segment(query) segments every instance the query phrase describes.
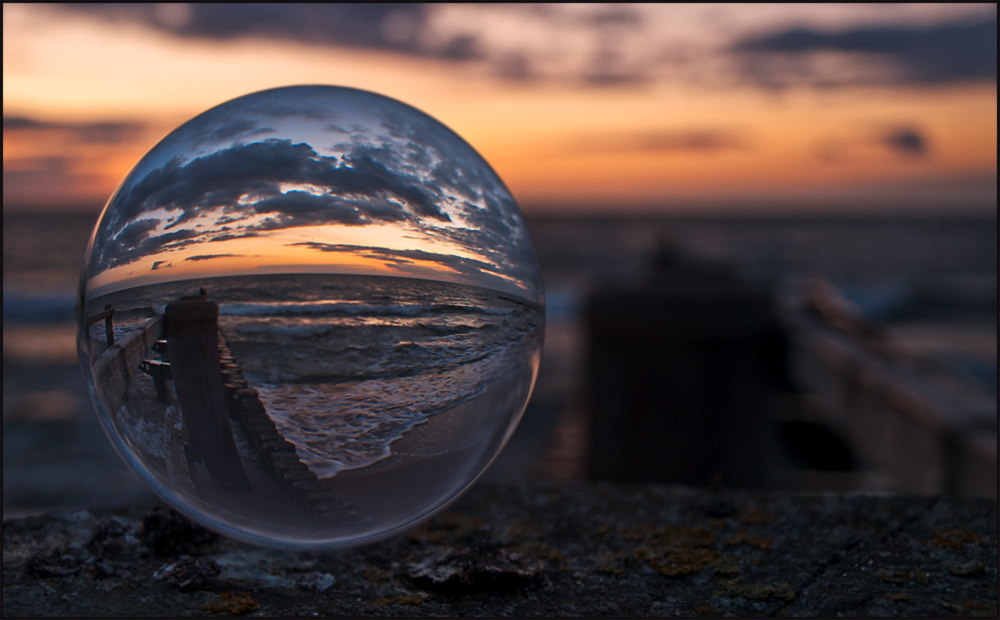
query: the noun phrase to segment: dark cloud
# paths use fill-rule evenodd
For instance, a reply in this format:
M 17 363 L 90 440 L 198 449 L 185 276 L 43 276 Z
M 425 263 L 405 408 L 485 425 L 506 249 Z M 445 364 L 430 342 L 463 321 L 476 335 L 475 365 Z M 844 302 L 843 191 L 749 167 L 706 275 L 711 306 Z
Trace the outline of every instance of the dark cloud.
M 577 67 L 546 78 L 602 87 L 632 85 L 649 80 L 646 68 L 611 65 L 600 62 L 607 48 L 620 48 L 644 22 L 643 14 L 630 7 L 596 5 L 582 11 L 531 5 L 497 5 L 484 8 L 481 21 L 488 22 L 491 14 L 498 11 L 517 13 L 537 22 L 553 34 L 544 45 L 553 48 L 545 52 L 534 45 L 518 44 L 513 48 L 490 47 L 482 35 L 483 23 L 474 23 L 457 32 L 441 32 L 432 25 L 433 5 L 418 3 L 327 3 L 305 4 L 292 3 L 210 4 L 192 3 L 188 5 L 68 3 L 54 6 L 59 10 L 81 13 L 112 21 L 136 23 L 179 37 L 226 41 L 247 37 L 256 37 L 310 44 L 388 51 L 409 56 L 444 59 L 456 62 L 483 61 L 498 77 L 520 82 L 541 76 L 535 71 L 536 61 L 554 52 L 566 54 L 566 31 L 581 32 L 592 41 L 598 55 L 584 68 Z
M 474 259 L 454 255 L 433 253 L 421 250 L 392 250 L 385 248 L 344 244 L 329 244 L 314 242 L 300 242 L 287 245 L 308 247 L 317 251 L 356 254 L 382 261 L 389 267 L 410 264 L 417 260 L 427 262 L 431 262 L 450 269 L 467 276 L 478 277 L 487 274 L 498 276 L 503 273 L 496 265 Z
M 308 192 L 293 190 L 281 195 L 261 200 L 253 205 L 253 210 L 260 214 L 276 214 L 278 218 L 265 220 L 266 224 L 256 226 L 258 230 L 274 229 L 321 223 L 335 223 L 343 225 L 358 225 L 365 221 L 358 207 L 336 196 L 324 195 L 316 195 Z
M 154 271 L 160 268 L 160 266 L 166 264 L 166 266 L 171 266 L 171 262 L 160 260 L 162 261 L 155 261 L 151 267 L 151 271 Z
M 4 132 L 25 129 L 32 129 L 43 128 L 47 124 L 24 117 L 18 117 L 4 116 L 2 126 Z
M 196 255 L 184 258 L 185 261 L 200 261 L 224 257 L 237 257 L 243 255 L 224 253 L 222 254 L 212 254 Z
M 81 4 L 59 5 L 64 10 L 82 12 L 110 20 L 137 22 L 177 36 L 225 41 L 245 37 L 258 37 L 308 43 L 388 50 L 423 55 L 437 55 L 438 51 L 424 47 L 419 36 L 425 26 L 427 15 L 427 5 L 416 3 L 323 3 L 319 4 L 269 3 L 230 4 L 226 3 L 189 3 L 186 8 L 165 10 L 161 4 Z M 455 49 L 445 48 L 444 57 L 461 59 L 467 43 L 458 42 Z
M 72 165 L 75 161 L 74 158 L 66 156 L 48 156 L 46 157 L 28 157 L 12 158 L 4 162 L 4 171 L 5 178 L 8 173 L 13 171 L 43 175 L 64 175 L 70 173 Z
M 605 87 L 617 87 L 641 85 L 649 82 L 652 76 L 646 72 L 639 69 L 619 66 L 614 63 L 599 63 L 597 67 L 584 73 L 581 77 L 582 82 L 590 86 Z
M 619 5 L 595 4 L 569 8 L 558 5 L 497 5 L 493 10 L 512 11 L 530 18 L 549 33 L 530 47 L 486 51 L 485 55 L 493 66 L 495 74 L 502 78 L 518 82 L 545 80 L 599 88 L 632 87 L 649 83 L 654 78 L 655 64 L 643 59 L 630 58 L 623 50 L 636 48 L 637 36 L 645 25 L 645 16 L 634 8 Z M 539 68 L 555 57 L 578 58 L 584 62 L 574 62 L 560 69 L 545 71 Z M 588 50 L 581 55 L 578 45 L 581 37 L 586 41 Z
M 646 136 L 634 138 L 633 143 L 636 148 L 648 151 L 713 151 L 744 148 L 745 140 L 739 133 L 717 130 L 693 130 L 695 131 L 671 132 L 652 132 Z
M 256 231 L 251 231 L 241 234 L 230 234 L 218 235 L 211 238 L 206 241 L 211 242 L 217 242 L 243 238 L 253 237 L 257 237 L 261 236 L 261 233 Z
M 152 234 L 158 225 L 158 221 L 151 219 L 144 219 L 131 222 L 107 241 L 107 245 L 101 252 L 103 269 L 125 265 L 145 257 L 167 251 L 176 250 L 201 241 L 197 237 L 203 234 L 189 229 L 156 235 Z
M 921 129 L 908 123 L 879 123 L 872 127 L 863 128 L 853 135 L 829 136 L 816 143 L 814 147 L 815 156 L 821 161 L 834 164 L 860 160 L 872 156 L 872 145 L 886 149 L 894 155 L 910 160 L 926 158 L 931 154 L 931 145 L 927 134 Z
M 666 131 L 654 130 L 625 137 L 617 136 L 588 136 L 575 141 L 568 148 L 573 152 L 582 152 L 589 153 L 597 151 L 614 152 L 706 152 L 747 148 L 748 140 L 742 132 L 723 129 L 696 129 L 680 131 Z
M 918 129 L 904 127 L 890 131 L 880 138 L 881 143 L 895 153 L 908 157 L 925 157 L 928 153 L 928 143 L 926 138 Z
M 99 186 L 104 179 L 96 174 L 80 172 L 77 165 L 78 158 L 66 156 L 28 157 L 11 156 L 3 161 L 3 200 L 4 208 L 16 208 L 38 204 L 70 206 L 77 209 L 86 193 L 80 189 Z M 94 201 L 106 201 L 106 196 L 94 197 Z
M 401 205 L 387 211 L 384 201 L 374 201 L 366 213 L 358 213 L 357 208 L 363 200 L 355 200 L 353 209 L 336 209 L 345 200 L 299 192 L 281 193 L 278 184 L 299 183 L 324 187 L 339 195 L 395 197 L 405 202 L 418 215 L 448 222 L 448 216 L 440 208 L 432 196 L 408 179 L 389 170 L 361 148 L 341 159 L 321 157 L 307 144 L 292 144 L 290 140 L 266 140 L 250 144 L 239 144 L 185 163 L 176 158 L 128 187 L 121 199 L 122 207 L 113 214 L 120 220 L 131 219 L 144 212 L 159 208 L 171 210 L 180 209 L 182 213 L 172 225 L 192 219 L 207 209 L 222 207 L 236 210 L 235 204 L 243 196 L 256 196 L 257 200 L 245 207 L 244 212 L 269 213 L 283 211 L 292 220 L 311 219 L 310 214 L 341 219 L 343 223 L 377 220 L 392 221 L 400 219 Z M 289 227 L 302 224 L 289 224 L 281 227 Z
M 536 77 L 531 60 L 524 52 L 516 51 L 501 55 L 496 64 L 496 74 L 500 77 L 510 81 L 519 82 L 526 82 Z
M 142 219 L 130 223 L 115 237 L 115 241 L 127 247 L 137 246 L 147 239 L 158 226 L 158 221 L 151 219 Z
M 396 222 L 411 217 L 447 222 L 451 219 L 440 207 L 437 197 L 428 193 L 417 180 L 391 170 L 371 156 L 379 150 L 360 146 L 340 159 L 320 156 L 307 144 L 292 144 L 290 140 L 266 140 L 249 144 L 238 144 L 186 163 L 176 158 L 122 189 L 102 226 L 102 251 L 94 255 L 94 265 L 118 266 L 139 258 L 143 253 L 175 249 L 180 242 L 202 235 L 201 241 L 218 241 L 255 235 L 265 231 L 321 224 L 359 225 L 372 222 Z M 231 223 L 262 215 L 263 219 L 244 226 L 240 233 L 214 236 L 211 231 L 203 232 L 182 229 L 155 237 L 163 241 L 158 248 L 148 236 L 157 223 L 150 219 L 139 219 L 141 215 L 157 209 L 180 212 L 163 230 L 170 230 L 216 209 L 225 209 L 229 214 L 219 222 Z M 326 188 L 329 193 L 319 195 L 299 190 L 281 192 L 281 184 L 298 183 Z M 250 197 L 241 205 L 240 199 Z
M 247 119 L 242 119 L 234 122 L 221 125 L 207 136 L 207 140 L 221 142 L 238 136 L 241 138 L 247 138 L 270 133 L 274 133 L 274 129 L 267 127 L 259 127 L 257 123 Z
M 227 225 L 245 220 L 248 216 L 245 214 L 239 214 L 229 217 L 225 217 L 216 221 L 217 225 L 221 227 L 215 229 L 220 232 L 232 229 Z
M 44 121 L 27 117 L 13 116 L 3 116 L 3 129 L 5 133 L 11 132 L 60 131 L 70 133 L 76 140 L 86 143 L 119 143 L 133 141 L 144 128 L 143 124 L 131 122 L 109 122 L 75 123 Z
M 595 26 L 604 27 L 636 27 L 641 26 L 643 22 L 643 18 L 633 8 L 617 5 L 599 7 L 595 12 L 582 15 L 580 19 L 585 22 Z
M 781 57 L 788 59 L 802 58 L 817 52 L 844 52 L 878 56 L 890 61 L 898 69 L 896 81 L 917 84 L 936 84 L 966 80 L 997 80 L 997 20 L 995 14 L 992 18 L 976 22 L 963 21 L 922 27 L 886 26 L 863 27 L 836 33 L 825 33 L 807 29 L 793 29 L 740 41 L 731 48 L 731 52 L 751 60 L 745 66 L 756 80 L 770 84 L 781 84 L 787 77 L 779 74 L 789 68 L 779 62 L 767 62 L 768 58 Z M 822 82 L 824 75 L 798 76 L 802 80 L 811 79 Z
M 464 34 L 452 38 L 438 50 L 438 55 L 449 60 L 464 61 L 480 58 L 484 56 L 478 40 L 475 36 L 468 34 Z
M 588 86 L 605 87 L 625 87 L 647 83 L 653 78 L 652 65 L 624 60 L 621 50 L 626 47 L 644 23 L 642 16 L 630 8 L 618 6 L 605 6 L 570 18 L 585 27 L 590 32 L 595 43 L 593 55 L 579 76 L 580 81 Z
M 513 82 L 548 81 L 603 88 L 634 88 L 671 74 L 698 83 L 732 80 L 732 75 L 714 64 L 718 53 L 736 58 L 737 79 L 776 88 L 803 83 L 835 86 L 850 83 L 892 82 L 934 84 L 971 79 L 997 79 L 996 16 L 976 22 L 964 21 L 925 26 L 864 26 L 834 34 L 804 27 L 745 38 L 728 47 L 675 46 L 647 38 L 646 12 L 635 7 L 597 4 L 580 7 L 521 5 L 480 6 L 468 23 L 445 25 L 435 19 L 439 8 L 429 4 L 320 3 L 202 4 L 173 5 L 139 4 L 58 4 L 56 10 L 80 12 L 103 19 L 142 24 L 173 36 L 226 42 L 247 36 L 307 44 L 385 51 L 413 57 L 437 58 L 459 62 L 479 61 L 491 74 Z M 823 63 L 808 63 L 809 56 L 825 51 L 880 56 L 896 73 L 891 79 L 861 58 L 854 76 L 832 75 Z M 527 41 L 486 36 L 493 15 L 515 13 L 540 34 Z

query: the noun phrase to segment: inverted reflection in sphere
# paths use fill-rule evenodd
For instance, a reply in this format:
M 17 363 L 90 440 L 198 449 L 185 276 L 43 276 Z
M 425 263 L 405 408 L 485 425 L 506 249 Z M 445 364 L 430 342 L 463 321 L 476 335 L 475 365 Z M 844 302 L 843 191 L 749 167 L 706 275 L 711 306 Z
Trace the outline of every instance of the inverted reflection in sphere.
M 402 103 L 364 91 L 326 86 L 301 86 L 262 91 L 221 104 L 181 126 L 150 151 L 122 182 L 100 217 L 86 255 L 79 293 L 80 357 L 101 422 L 128 465 L 167 502 L 204 525 L 243 540 L 278 546 L 346 546 L 389 535 L 430 514 L 468 487 L 501 449 L 524 409 L 537 371 L 543 328 L 543 293 L 534 249 L 515 201 L 488 164 L 462 139 L 434 119 Z

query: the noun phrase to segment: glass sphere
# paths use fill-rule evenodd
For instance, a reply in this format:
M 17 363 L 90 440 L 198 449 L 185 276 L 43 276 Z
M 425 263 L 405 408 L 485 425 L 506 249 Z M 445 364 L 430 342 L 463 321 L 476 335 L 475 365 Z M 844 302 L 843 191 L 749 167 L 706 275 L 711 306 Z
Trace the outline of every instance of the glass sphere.
M 524 410 L 536 376 L 544 328 L 544 300 L 537 259 L 521 212 L 498 176 L 474 149 L 438 121 L 398 101 L 365 91 L 329 86 L 298 86 L 263 91 L 232 100 L 200 114 L 165 137 L 127 175 L 102 212 L 87 248 L 78 298 L 79 356 L 101 424 L 126 462 L 162 499 L 190 518 L 223 534 L 262 545 L 299 548 L 353 546 L 397 533 L 433 513 L 469 487 L 501 450 Z

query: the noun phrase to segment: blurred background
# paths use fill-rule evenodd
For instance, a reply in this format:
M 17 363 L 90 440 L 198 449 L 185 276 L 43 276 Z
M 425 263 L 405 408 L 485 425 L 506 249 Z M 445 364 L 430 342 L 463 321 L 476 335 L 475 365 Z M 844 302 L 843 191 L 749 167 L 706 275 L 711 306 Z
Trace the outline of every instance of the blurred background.
M 98 214 L 119 181 L 154 144 L 182 122 L 223 101 L 262 89 L 295 84 L 335 84 L 371 90 L 412 104 L 455 130 L 488 160 L 518 199 L 537 245 L 547 294 L 547 336 L 540 377 L 520 427 L 484 478 L 496 481 L 595 479 L 838 491 L 996 495 L 997 299 L 997 12 L 992 4 L 734 5 L 589 5 L 3 4 L 3 517 L 133 500 L 150 496 L 114 453 L 95 419 L 76 359 L 73 300 L 83 253 Z

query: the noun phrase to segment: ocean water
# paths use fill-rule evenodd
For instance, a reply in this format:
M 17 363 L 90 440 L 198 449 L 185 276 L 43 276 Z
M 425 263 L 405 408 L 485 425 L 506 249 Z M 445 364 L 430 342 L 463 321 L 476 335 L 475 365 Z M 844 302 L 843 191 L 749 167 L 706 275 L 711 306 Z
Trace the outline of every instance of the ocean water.
M 203 288 L 219 307 L 219 327 L 234 358 L 282 437 L 293 444 L 300 460 L 339 497 L 352 518 L 313 526 L 299 504 L 274 491 L 265 466 L 235 424 L 233 432 L 254 488 L 250 497 L 223 491 L 174 456 L 186 449 L 184 420 L 175 406 L 159 399 L 152 381 L 136 370 L 125 400 L 117 411 L 106 410 L 106 421 L 161 489 L 216 520 L 263 536 L 321 541 L 370 536 L 402 526 L 436 508 L 470 483 L 491 461 L 510 434 L 524 408 L 538 368 L 544 317 L 534 304 L 489 290 L 441 282 L 391 277 L 291 274 L 197 279 L 128 289 L 87 300 L 88 316 L 111 304 L 115 309 L 116 340 L 127 337 L 144 319 L 162 312 L 165 304 Z M 103 322 L 91 326 L 86 338 L 86 357 L 95 361 L 106 348 Z M 417 481 L 410 474 L 438 461 L 449 463 Z M 363 488 L 349 483 L 360 474 L 370 480 Z M 171 380 L 167 381 L 169 403 L 177 403 Z M 101 386 L 95 386 L 102 403 L 108 402 Z
M 220 309 L 219 327 L 251 387 L 257 390 L 269 415 L 318 476 L 329 477 L 341 470 L 364 467 L 390 456 L 390 443 L 434 415 L 480 396 L 489 385 L 508 373 L 525 375 L 524 366 L 540 345 L 541 316 L 531 305 L 491 291 L 440 282 L 373 276 L 325 276 L 310 274 L 202 279 L 147 286 L 98 297 L 87 303 L 90 314 L 110 303 L 116 308 L 117 337 L 123 337 L 151 312 L 162 312 L 165 303 L 205 287 Z M 90 327 L 95 353 L 103 349 L 104 323 Z

